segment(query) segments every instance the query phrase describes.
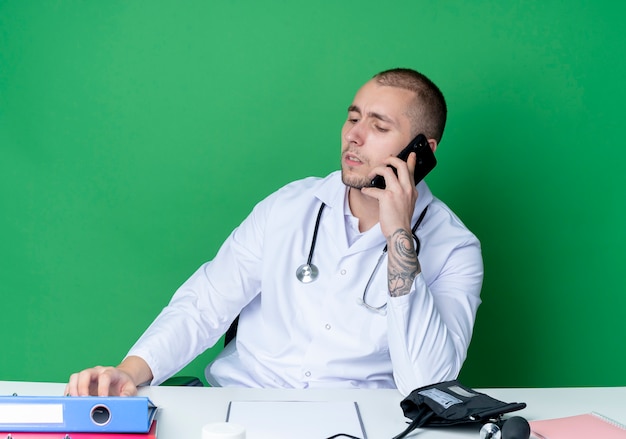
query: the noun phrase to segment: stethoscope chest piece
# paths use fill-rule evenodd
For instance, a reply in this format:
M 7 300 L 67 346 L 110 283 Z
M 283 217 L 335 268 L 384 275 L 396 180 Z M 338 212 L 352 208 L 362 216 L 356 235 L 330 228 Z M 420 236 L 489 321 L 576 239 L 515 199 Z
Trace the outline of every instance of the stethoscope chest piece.
M 313 264 L 307 263 L 302 265 L 298 268 L 296 272 L 296 276 L 299 281 L 303 283 L 310 283 L 314 281 L 318 278 L 319 274 L 319 269 Z
M 299 281 L 305 284 L 311 283 L 317 279 L 319 275 L 319 270 L 312 262 L 313 254 L 317 239 L 317 235 L 319 228 L 321 216 L 323 211 L 325 207 L 325 203 L 322 203 L 319 209 L 315 224 L 313 236 L 307 261 L 305 264 L 300 265 L 296 271 L 296 276 Z

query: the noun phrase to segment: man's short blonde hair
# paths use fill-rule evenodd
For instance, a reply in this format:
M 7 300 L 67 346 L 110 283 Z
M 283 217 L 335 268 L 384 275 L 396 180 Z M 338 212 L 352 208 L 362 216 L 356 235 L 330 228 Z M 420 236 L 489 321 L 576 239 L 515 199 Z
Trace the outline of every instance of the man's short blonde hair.
M 408 115 L 411 121 L 415 134 L 422 133 L 428 138 L 433 138 L 439 143 L 442 137 L 444 131 L 447 115 L 447 108 L 444 96 L 438 87 L 429 79 L 424 75 L 414 70 L 405 68 L 396 68 L 381 72 L 375 75 L 373 79 L 380 85 L 387 86 L 396 87 L 413 91 L 416 95 L 415 103 L 408 111 Z

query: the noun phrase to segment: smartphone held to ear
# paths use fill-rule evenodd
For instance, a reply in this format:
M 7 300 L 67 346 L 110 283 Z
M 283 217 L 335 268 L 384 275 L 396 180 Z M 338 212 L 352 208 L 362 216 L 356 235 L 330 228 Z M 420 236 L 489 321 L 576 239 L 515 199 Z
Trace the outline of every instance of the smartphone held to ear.
M 414 172 L 414 180 L 416 185 L 435 167 L 437 162 L 434 154 L 431 149 L 427 139 L 424 134 L 419 134 L 398 154 L 398 158 L 407 161 L 409 155 L 412 151 L 416 153 L 416 162 Z M 372 179 L 370 186 L 385 189 L 386 186 L 384 177 L 378 175 Z M 390 166 L 396 175 L 398 174 L 394 167 Z

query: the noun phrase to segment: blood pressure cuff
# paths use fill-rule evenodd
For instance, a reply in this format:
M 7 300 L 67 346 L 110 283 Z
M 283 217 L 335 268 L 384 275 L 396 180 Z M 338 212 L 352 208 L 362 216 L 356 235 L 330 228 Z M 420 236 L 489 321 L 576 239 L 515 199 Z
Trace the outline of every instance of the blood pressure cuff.
M 504 414 L 526 408 L 526 403 L 506 403 L 474 390 L 463 385 L 456 380 L 452 380 L 422 387 L 411 392 L 400 404 L 405 416 L 412 420 L 410 426 L 400 435 L 393 439 L 398 439 L 403 437 L 415 428 L 424 427 L 446 426 L 464 423 L 483 422 L 498 418 Z

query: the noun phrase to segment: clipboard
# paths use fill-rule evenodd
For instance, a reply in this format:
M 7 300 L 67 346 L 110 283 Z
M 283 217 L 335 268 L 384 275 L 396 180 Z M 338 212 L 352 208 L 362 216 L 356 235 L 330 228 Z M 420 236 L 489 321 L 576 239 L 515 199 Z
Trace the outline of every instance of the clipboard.
M 268 438 L 277 439 L 315 439 L 331 437 L 340 433 L 360 438 L 367 439 L 357 402 L 351 401 L 230 401 L 226 421 L 246 426 L 246 439 L 264 439 Z

